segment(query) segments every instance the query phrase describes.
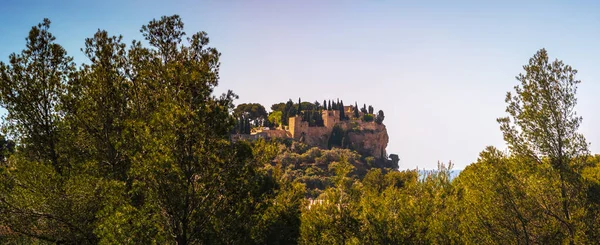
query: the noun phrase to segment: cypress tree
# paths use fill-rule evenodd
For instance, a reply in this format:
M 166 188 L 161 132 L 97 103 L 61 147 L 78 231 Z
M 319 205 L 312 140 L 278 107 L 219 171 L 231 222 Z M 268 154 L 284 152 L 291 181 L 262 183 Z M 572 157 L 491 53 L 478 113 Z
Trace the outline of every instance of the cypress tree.
M 339 107 L 340 115 L 340 121 L 341 121 L 345 120 L 345 115 L 343 101 L 341 101 L 338 107 Z
M 355 118 L 359 118 L 359 110 L 356 102 L 355 101 L 354 112 L 354 116 Z
M 317 112 L 315 112 L 315 124 L 318 126 L 322 126 L 320 127 L 324 126 L 324 122 L 321 114 Z
M 327 107 L 327 103 L 325 99 L 323 102 L 323 108 L 324 110 L 328 110 Z

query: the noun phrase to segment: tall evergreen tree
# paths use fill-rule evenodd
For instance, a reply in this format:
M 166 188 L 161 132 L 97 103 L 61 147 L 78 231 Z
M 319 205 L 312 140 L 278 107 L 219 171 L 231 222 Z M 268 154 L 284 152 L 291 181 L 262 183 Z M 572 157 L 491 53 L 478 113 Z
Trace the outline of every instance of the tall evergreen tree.
M 8 111 L 7 120 L 11 126 L 21 122 L 23 127 L 10 127 L 19 132 L 12 132 L 22 136 L 27 145 L 33 148 L 37 159 L 46 159 L 50 161 L 57 172 L 61 173 L 63 166 L 59 162 L 60 155 L 57 144 L 59 133 L 59 123 L 60 117 L 59 113 L 60 101 L 65 92 L 66 79 L 74 72 L 75 68 L 72 57 L 67 56 L 66 50 L 60 45 L 55 43 L 55 37 L 49 32 L 50 20 L 44 18 L 44 22 L 32 28 L 27 39 L 27 48 L 19 54 L 12 53 L 9 57 L 9 65 L 0 62 L 0 103 Z
M 361 112 L 364 114 L 368 114 L 368 110 L 367 109 L 366 104 L 363 104 L 363 108 L 361 108 Z
M 55 42 L 55 37 L 49 32 L 51 21 L 45 18 L 39 25 L 32 27 L 26 40 L 26 48 L 19 54 L 12 53 L 9 57 L 9 65 L 0 61 L 0 105 L 7 111 L 5 129 L 14 136 L 18 146 L 9 169 L 0 166 L 0 225 L 7 227 L 17 234 L 53 243 L 89 244 L 98 243 L 98 238 L 94 233 L 94 224 L 98 220 L 95 212 L 102 208 L 102 198 L 84 190 L 99 188 L 97 178 L 80 178 L 76 169 L 87 168 L 80 165 L 74 168 L 65 146 L 71 143 L 63 140 L 70 132 L 63 122 L 63 99 L 66 94 L 65 88 L 69 78 L 74 75 L 75 66 L 65 49 Z M 92 174 L 95 167 L 90 166 Z
M 359 110 L 356 102 L 355 101 L 354 112 L 354 116 L 355 118 L 359 118 Z
M 288 114 L 290 110 L 293 106 L 293 103 L 291 99 L 289 99 L 287 103 L 286 101 L 285 108 L 282 112 L 282 116 L 281 120 L 283 125 L 288 125 L 289 117 L 292 117 L 289 115 Z
M 545 211 L 551 215 L 547 218 L 556 219 L 561 225 L 568 238 L 570 244 L 574 244 L 580 227 L 576 226 L 573 218 L 578 209 L 574 207 L 577 193 L 584 186 L 580 185 L 582 179 L 579 171 L 585 163 L 584 159 L 589 152 L 585 137 L 578 131 L 582 118 L 575 113 L 577 85 L 581 82 L 574 78 L 578 71 L 558 60 L 550 61 L 546 49 L 541 49 L 530 59 L 528 64 L 524 66 L 525 74 L 518 74 L 517 79 L 521 84 L 515 87 L 515 94 L 508 92 L 506 98 L 508 116 L 498 119 L 505 139 L 512 153 L 532 160 L 532 164 L 539 165 L 544 164 L 544 156 L 548 158 L 551 168 L 557 175 L 558 190 L 559 196 L 555 199 L 560 201 L 560 208 L 554 208 L 558 205 L 548 205 Z
M 385 117 L 384 114 L 385 113 L 381 110 L 379 110 L 377 116 L 376 114 L 375 122 L 379 124 L 383 124 L 382 123 Z
M 339 104 L 339 109 L 340 119 L 341 121 L 346 120 L 346 118 L 344 108 L 343 102 L 342 100 Z

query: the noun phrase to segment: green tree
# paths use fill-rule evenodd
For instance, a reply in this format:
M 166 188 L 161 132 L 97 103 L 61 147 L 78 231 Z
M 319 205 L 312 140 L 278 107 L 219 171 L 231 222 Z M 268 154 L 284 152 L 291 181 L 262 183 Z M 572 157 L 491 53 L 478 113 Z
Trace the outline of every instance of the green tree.
M 97 219 L 95 212 L 102 208 L 105 199 L 101 190 L 95 191 L 100 184 L 98 179 L 88 174 L 80 174 L 82 169 L 87 169 L 88 164 L 73 165 L 67 155 L 64 138 L 67 134 L 67 127 L 61 118 L 64 112 L 62 99 L 66 93 L 65 89 L 68 78 L 72 76 L 75 69 L 72 59 L 60 45 L 55 43 L 55 37 L 49 32 L 50 22 L 48 18 L 30 30 L 25 49 L 19 54 L 11 54 L 9 64 L 0 63 L 0 103 L 7 111 L 6 130 L 15 138 L 17 149 L 9 162 L 9 166 L 3 169 L 0 181 L 0 222 L 18 234 L 44 241 L 59 243 L 76 243 L 83 244 L 96 243 L 98 239 L 94 232 L 94 223 Z
M 380 169 L 373 169 L 367 173 L 362 182 L 358 213 L 358 219 L 360 223 L 360 230 L 361 240 L 370 244 L 401 244 L 428 243 L 427 233 L 431 221 L 432 213 L 439 213 L 440 210 L 435 207 L 436 201 L 433 197 L 442 191 L 438 185 L 440 178 L 436 176 L 426 177 L 425 181 L 419 182 L 419 177 L 417 171 L 390 172 L 384 174 Z
M 67 78 L 74 72 L 75 68 L 72 58 L 67 55 L 63 47 L 55 43 L 55 38 L 48 30 L 50 26 L 50 20 L 44 18 L 44 22 L 32 28 L 27 39 L 26 49 L 19 54 L 14 53 L 9 56 L 10 64 L 0 63 L 0 92 L 0 102 L 7 111 L 7 121 L 9 125 L 9 130 L 14 134 L 23 135 L 19 143 L 26 144 L 35 149 L 36 158 L 50 160 L 56 171 L 60 173 L 63 167 L 59 163 L 60 154 L 56 143 L 59 137 L 58 126 L 60 120 L 59 109 L 61 98 L 64 94 L 64 88 Z
M 343 101 L 341 101 L 338 106 L 340 115 L 340 121 L 342 121 L 346 120 L 346 117 L 344 109 Z
M 344 146 L 344 139 L 346 136 L 346 131 L 343 130 L 339 125 L 335 125 L 332 130 L 332 132 L 328 140 L 328 149 L 332 149 L 334 147 L 338 147 L 343 148 Z
M 289 115 L 290 109 L 295 106 L 293 106 L 294 104 L 291 99 L 289 99 L 285 106 L 284 111 L 282 111 L 282 121 L 283 125 L 288 125 L 288 118 L 293 116 L 291 115 Z M 295 114 L 293 115 L 294 116 L 295 116 Z
M 272 124 L 277 126 L 280 125 L 281 125 L 282 119 L 282 112 L 280 111 L 274 111 L 269 114 L 268 119 Z
M 237 97 L 230 91 L 218 97 L 211 94 L 218 84 L 219 60 L 220 53 L 215 49 L 207 46 L 209 41 L 206 33 L 199 32 L 187 38 L 187 42 L 181 41 L 186 37 L 180 17 L 176 15 L 154 20 L 142 27 L 142 34 L 152 47 L 140 51 L 147 55 L 146 59 L 159 60 L 152 66 L 154 79 L 147 79 L 139 86 L 156 88 L 149 93 L 158 98 L 159 103 L 151 113 L 151 120 L 138 122 L 142 124 L 135 138 L 144 144 L 134 157 L 136 161 L 130 170 L 134 188 L 145 199 L 132 214 L 145 212 L 157 214 L 167 241 L 182 244 L 215 242 L 220 243 L 232 243 L 251 239 L 251 234 L 248 220 L 255 207 L 246 203 L 255 203 L 260 191 L 261 184 L 263 176 L 255 170 L 260 164 L 252 159 L 252 149 L 245 142 L 229 143 L 229 133 L 235 119 L 228 112 L 233 109 L 233 99 Z M 129 223 L 119 223 L 117 219 L 111 227 L 131 227 Z M 113 234 L 118 231 L 107 230 L 106 234 Z M 232 221 L 239 216 L 244 220 Z
M 385 113 L 381 110 L 379 110 L 377 115 L 375 119 L 375 122 L 379 124 L 383 124 L 382 123 L 385 117 L 384 114 Z
M 289 109 L 287 114 L 288 118 L 290 117 L 294 117 L 298 115 L 299 115 L 299 111 L 298 113 L 297 108 L 296 106 L 291 106 Z
M 265 107 L 258 103 L 242 103 L 244 104 L 239 104 L 233 111 L 235 116 L 240 116 L 244 114 L 247 114 L 248 118 L 251 120 L 253 125 L 256 126 L 260 126 L 262 122 L 266 120 L 268 116 Z
M 273 104 L 271 107 L 271 111 L 282 111 L 282 113 L 285 109 L 286 103 L 280 102 L 282 103 Z
M 579 171 L 583 163 L 579 159 L 588 154 L 588 146 L 583 135 L 577 131 L 582 119 L 574 110 L 577 100 L 575 96 L 580 81 L 574 78 L 578 71 L 558 60 L 550 62 L 546 50 L 541 48 L 530 60 L 528 64 L 524 66 L 525 74 L 519 74 L 516 79 L 522 84 L 515 86 L 515 94 L 508 92 L 506 98 L 508 116 L 498 119 L 504 138 L 513 154 L 529 158 L 532 164 L 543 164 L 545 156 L 549 160 L 551 168 L 558 174 L 558 187 L 560 195 L 560 209 L 556 210 L 552 207 L 548 207 L 547 212 L 549 216 L 559 221 L 567 233 L 570 244 L 574 245 L 578 231 L 573 219 L 574 204 L 581 177 Z
M 355 180 L 350 175 L 354 167 L 345 160 L 340 161 L 342 162 L 332 163 L 329 168 L 335 172 L 334 182 L 335 188 L 329 188 L 315 200 L 317 201 L 303 209 L 301 219 L 300 234 L 301 232 L 300 241 L 304 244 L 319 244 L 323 243 L 332 244 L 359 244 L 359 225 L 356 216 L 356 201 L 358 194 Z
M 122 37 L 109 36 L 107 32 L 99 30 L 92 38 L 86 38 L 84 53 L 90 61 L 91 65 L 83 65 L 79 72 L 70 81 L 68 87 L 69 94 L 64 97 L 66 114 L 65 121 L 72 129 L 70 137 L 76 139 L 69 146 L 71 150 L 78 151 L 82 158 L 77 161 L 95 161 L 102 176 L 117 180 L 125 181 L 130 164 L 129 153 L 132 142 L 127 142 L 128 137 L 124 136 L 127 130 L 126 121 L 131 120 L 134 113 L 127 107 L 131 102 L 131 84 L 124 71 L 127 66 L 127 61 L 124 57 L 126 53 L 126 45 L 121 42 Z
M 355 105 L 353 109 L 354 109 L 354 118 L 359 118 L 359 110 L 356 102 L 355 101 Z

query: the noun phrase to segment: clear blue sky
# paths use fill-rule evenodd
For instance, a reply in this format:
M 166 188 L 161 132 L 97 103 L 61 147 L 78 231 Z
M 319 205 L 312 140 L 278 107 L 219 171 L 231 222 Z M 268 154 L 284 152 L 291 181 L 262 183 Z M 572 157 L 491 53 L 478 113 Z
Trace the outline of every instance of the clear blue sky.
M 504 94 L 517 84 L 515 77 L 533 54 L 540 48 L 546 48 L 552 58 L 559 58 L 579 70 L 580 86 L 578 112 L 584 119 L 581 129 L 589 141 L 593 152 L 600 152 L 600 4 L 595 1 L 492 1 L 178 1 L 72 1 L 68 0 L 52 1 L 0 0 L 0 60 L 6 61 L 9 54 L 23 49 L 28 30 L 47 16 L 52 20 L 52 32 L 78 63 L 85 62 L 81 51 L 86 37 L 90 37 L 99 28 L 114 34 L 122 34 L 126 40 L 141 39 L 139 28 L 151 19 L 173 14 L 181 14 L 188 33 L 207 31 L 213 45 L 222 52 L 221 81 L 217 92 L 231 89 L 241 96 L 237 103 L 258 102 L 269 108 L 271 104 L 289 99 L 308 101 L 341 98 L 345 104 L 365 103 L 385 112 L 385 120 L 390 138 L 387 152 L 399 154 L 401 168 L 435 168 L 438 161 L 453 160 L 456 169 L 461 169 L 477 159 L 479 152 L 489 145 L 505 148 L 496 118 L 505 115 Z

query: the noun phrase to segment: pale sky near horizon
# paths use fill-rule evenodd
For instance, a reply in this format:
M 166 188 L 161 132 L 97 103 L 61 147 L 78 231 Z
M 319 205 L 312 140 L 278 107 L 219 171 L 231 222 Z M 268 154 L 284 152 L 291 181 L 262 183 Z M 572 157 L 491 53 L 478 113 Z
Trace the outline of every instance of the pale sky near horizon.
M 546 47 L 552 60 L 557 58 L 579 70 L 578 114 L 584 117 L 581 131 L 591 143 L 591 152 L 600 153 L 600 69 L 600 2 L 594 1 L 270 1 L 84 1 L 66 0 L 54 1 L 0 0 L 0 61 L 7 62 L 9 53 L 20 52 L 25 46 L 25 38 L 30 28 L 48 17 L 52 22 L 51 31 L 79 65 L 86 61 L 81 51 L 85 40 L 101 28 L 113 35 L 123 35 L 126 42 L 143 39 L 138 29 L 150 20 L 166 15 L 179 14 L 183 19 L 187 34 L 206 30 L 212 43 L 222 54 L 219 86 L 216 91 L 220 93 L 230 89 L 240 96 L 236 103 L 259 102 L 269 109 L 272 104 L 288 100 L 319 101 L 341 98 L 345 105 L 365 103 L 385 112 L 385 121 L 390 139 L 387 152 L 400 155 L 400 169 L 433 169 L 440 162 L 454 161 L 455 169 L 462 169 L 477 159 L 479 152 L 489 145 L 506 149 L 496 119 L 505 115 L 504 95 L 517 84 L 515 77 L 538 49 Z

